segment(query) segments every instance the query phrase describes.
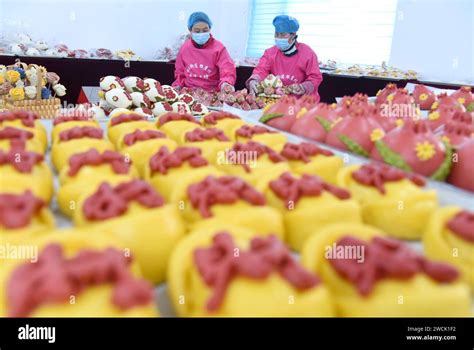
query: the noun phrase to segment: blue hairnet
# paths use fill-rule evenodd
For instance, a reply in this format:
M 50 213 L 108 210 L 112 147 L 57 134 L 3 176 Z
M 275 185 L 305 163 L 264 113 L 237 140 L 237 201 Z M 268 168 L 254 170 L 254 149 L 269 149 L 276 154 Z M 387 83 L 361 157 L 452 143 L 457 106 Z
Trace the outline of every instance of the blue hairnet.
M 298 31 L 299 27 L 299 23 L 296 19 L 296 18 L 286 15 L 279 15 L 274 18 L 273 23 L 273 24 L 275 28 L 275 32 L 280 33 L 293 33 Z
M 188 28 L 190 31 L 195 23 L 202 22 L 207 23 L 210 29 L 212 27 L 212 23 L 210 19 L 206 13 L 202 12 L 198 11 L 200 12 L 195 12 L 191 14 L 188 20 Z

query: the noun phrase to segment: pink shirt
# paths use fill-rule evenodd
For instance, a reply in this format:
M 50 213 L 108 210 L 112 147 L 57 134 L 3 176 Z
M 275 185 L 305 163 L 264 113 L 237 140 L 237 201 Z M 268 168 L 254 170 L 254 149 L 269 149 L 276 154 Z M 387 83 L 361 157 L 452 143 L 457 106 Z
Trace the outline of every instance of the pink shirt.
M 211 37 L 211 41 L 207 43 L 201 48 L 196 47 L 193 43 L 191 39 L 186 40 L 182 46 L 178 54 L 175 65 L 175 80 L 172 85 L 183 87 L 200 87 L 208 91 L 215 91 L 220 89 L 221 85 L 226 82 L 234 86 L 236 79 L 236 69 L 233 61 L 224 45 L 219 41 Z
M 323 79 L 319 66 L 317 55 L 308 45 L 297 42 L 296 45 L 298 52 L 291 56 L 286 56 L 275 45 L 265 51 L 258 64 L 253 71 L 253 73 L 249 80 L 256 79 L 260 81 L 266 78 L 267 75 L 271 74 L 279 76 L 284 85 L 299 84 L 303 84 L 307 94 L 314 95 L 319 102 L 318 88 Z

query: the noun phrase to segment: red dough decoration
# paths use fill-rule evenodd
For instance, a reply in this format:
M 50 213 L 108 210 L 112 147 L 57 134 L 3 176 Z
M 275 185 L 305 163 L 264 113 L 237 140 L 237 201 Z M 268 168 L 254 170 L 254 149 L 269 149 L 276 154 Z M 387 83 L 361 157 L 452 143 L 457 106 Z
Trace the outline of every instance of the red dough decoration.
M 240 119 L 239 117 L 230 113 L 224 112 L 212 112 L 208 114 L 203 118 L 205 123 L 205 124 L 216 125 L 219 120 L 230 119 Z
M 226 176 L 216 178 L 212 176 L 208 176 L 203 181 L 189 186 L 187 191 L 188 197 L 194 209 L 198 210 L 203 218 L 208 218 L 213 216 L 211 209 L 212 206 L 218 204 L 232 204 L 240 200 L 245 201 L 252 205 L 259 206 L 265 205 L 265 199 L 263 195 L 241 179 L 236 177 Z
M 24 173 L 31 173 L 35 165 L 40 164 L 44 159 L 43 155 L 34 152 L 30 152 L 23 149 L 14 148 L 6 152 L 0 149 L 0 166 L 5 165 L 10 165 L 14 168 L 19 172 Z
M 15 149 L 26 150 L 26 141 L 33 138 L 35 136 L 32 132 L 22 129 L 11 127 L 6 127 L 0 130 L 0 140 L 10 140 L 10 149 Z
M 75 115 L 71 116 L 65 115 L 67 116 L 59 116 L 54 119 L 53 124 L 55 126 L 59 124 L 67 122 L 80 121 L 91 121 L 95 120 L 91 117 L 85 116 L 80 115 L 76 116 Z
M 43 304 L 56 303 L 67 304 L 71 295 L 78 295 L 88 287 L 109 283 L 113 283 L 113 292 L 111 302 L 121 309 L 126 310 L 136 306 L 150 304 L 153 299 L 153 288 L 148 282 L 136 278 L 131 275 L 128 268 L 131 261 L 131 257 L 125 257 L 123 253 L 113 248 L 108 248 L 104 251 L 82 250 L 73 258 L 64 257 L 63 248 L 58 244 L 52 243 L 45 247 L 35 264 L 28 263 L 17 267 L 12 273 L 7 283 L 6 292 L 10 317 L 27 317 L 37 308 Z
M 154 208 L 161 207 L 164 203 L 163 199 L 147 182 L 139 180 L 132 180 L 132 181 L 120 184 L 114 187 L 107 183 L 101 184 L 96 192 L 86 199 L 83 206 L 83 212 L 85 217 L 91 221 L 100 221 L 120 216 L 126 212 L 130 202 L 135 201 L 147 208 Z
M 165 124 L 169 122 L 176 121 L 188 121 L 197 124 L 199 124 L 195 118 L 191 115 L 172 112 L 168 112 L 164 114 L 159 118 L 159 126 L 163 126 Z
M 170 152 L 166 146 L 162 146 L 159 151 L 150 158 L 149 164 L 152 176 L 156 172 L 166 175 L 169 169 L 174 168 L 180 168 L 186 161 L 191 167 L 195 168 L 209 165 L 208 162 L 201 154 L 201 150 L 199 148 L 191 147 L 177 147 L 174 151 Z
M 268 133 L 275 133 L 275 131 L 269 129 L 261 126 L 255 125 L 252 126 L 248 125 L 243 125 L 243 126 L 238 129 L 237 128 L 236 135 L 238 136 L 251 139 L 254 135 L 256 135 Z
M 34 135 L 33 133 L 27 130 L 11 127 L 7 127 L 0 130 L 0 140 L 5 139 L 11 139 L 9 140 L 18 139 L 26 140 L 28 139 L 32 139 Z
M 86 138 L 102 139 L 103 135 L 102 129 L 88 126 L 82 127 L 76 127 L 62 131 L 59 135 L 59 141 L 67 141 L 75 139 Z
M 227 289 L 234 278 L 241 276 L 256 280 L 264 280 L 274 271 L 295 288 L 299 290 L 311 289 L 320 283 L 320 278 L 306 270 L 298 264 L 287 247 L 273 235 L 264 238 L 258 237 L 251 239 L 249 250 L 239 250 L 239 255 L 235 256 L 236 247 L 230 234 L 226 232 L 221 232 L 214 235 L 212 246 L 205 248 L 199 248 L 194 251 L 194 261 L 199 272 L 205 283 L 214 290 L 207 303 L 207 310 L 211 312 L 216 310 L 221 306 L 226 294 Z
M 145 116 L 137 114 L 122 114 L 118 116 L 111 119 L 110 124 L 111 122 L 111 126 L 115 126 L 120 124 L 125 123 L 136 121 L 145 121 L 147 120 Z
M 250 141 L 246 143 L 235 143 L 233 147 L 227 152 L 227 158 L 229 159 L 235 156 L 236 159 L 247 159 L 251 155 L 256 159 L 266 154 L 271 161 L 275 163 L 281 162 L 285 161 L 285 158 L 269 147 L 253 141 Z M 244 168 L 246 172 L 250 173 L 251 169 L 248 163 L 243 161 L 240 165 Z
M 34 128 L 35 126 L 35 120 L 39 119 L 39 115 L 35 113 L 23 110 L 18 110 L 20 111 L 12 111 L 0 112 L 0 123 L 7 121 L 21 120 L 21 122 L 25 127 L 29 127 Z
M 314 156 L 321 155 L 329 157 L 334 155 L 334 153 L 328 150 L 319 147 L 314 144 L 304 142 L 299 144 L 291 143 L 286 143 L 280 153 L 282 156 L 289 160 L 298 160 L 308 163 L 312 160 L 310 158 Z
M 408 179 L 417 186 L 423 186 L 427 183 L 422 177 L 414 174 L 405 173 L 401 170 L 391 166 L 375 163 L 369 163 L 361 166 L 358 170 L 354 171 L 351 175 L 354 180 L 363 185 L 374 187 L 382 194 L 386 194 L 384 183 L 398 181 L 405 179 Z
M 424 273 L 437 282 L 442 283 L 451 283 L 459 277 L 459 271 L 447 263 L 433 262 L 411 250 L 408 246 L 401 242 L 396 240 L 382 237 L 375 237 L 369 242 L 362 241 L 348 234 L 336 243 L 336 247 L 363 247 L 365 259 L 362 263 L 356 258 L 346 258 L 332 257 L 329 261 L 330 264 L 339 275 L 354 285 L 362 296 L 369 296 L 373 290 L 377 282 L 384 279 L 388 279 L 407 280 L 419 273 Z M 337 255 L 335 251 L 333 255 Z
M 125 145 L 130 146 L 131 146 L 140 141 L 146 141 L 152 139 L 166 138 L 165 134 L 159 131 L 155 130 L 140 130 L 138 129 L 133 132 L 125 135 L 123 141 Z
M 81 153 L 75 154 L 69 158 L 69 166 L 70 168 L 68 172 L 68 176 L 75 176 L 79 172 L 82 167 L 87 166 L 98 166 L 104 164 L 110 164 L 113 170 L 117 174 L 127 174 L 129 171 L 131 163 L 131 160 L 127 160 L 124 155 L 114 151 L 107 150 L 100 154 L 96 149 L 89 149 L 91 150 Z
M 334 196 L 341 200 L 351 199 L 351 193 L 346 190 L 327 183 L 321 180 L 319 177 L 305 174 L 300 178 L 293 177 L 290 173 L 287 172 L 282 174 L 279 178 L 270 182 L 269 186 L 275 195 L 290 205 L 290 203 L 296 204 L 302 197 L 313 196 L 320 196 L 325 191 L 330 193 Z
M 223 131 L 217 128 L 209 128 L 205 129 L 197 128 L 193 130 L 186 133 L 185 136 L 186 141 L 191 142 L 196 142 L 212 140 L 223 141 L 230 141 L 228 137 L 224 133 Z
M 27 190 L 22 194 L 14 194 L 4 193 L 0 194 L 0 224 L 7 229 L 16 229 L 25 227 L 29 225 L 34 216 L 35 216 L 47 205 L 44 201 L 34 196 L 31 191 Z
M 447 222 L 447 227 L 454 233 L 458 236 L 467 241 L 474 243 L 474 212 L 466 210 L 462 210 Z

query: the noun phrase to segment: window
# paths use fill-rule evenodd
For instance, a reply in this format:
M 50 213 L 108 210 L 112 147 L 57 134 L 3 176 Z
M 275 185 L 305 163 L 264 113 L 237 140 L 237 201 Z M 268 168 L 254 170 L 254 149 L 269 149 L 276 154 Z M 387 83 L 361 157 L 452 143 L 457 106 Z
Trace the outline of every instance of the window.
M 331 59 L 341 63 L 378 64 L 389 60 L 392 38 L 396 16 L 397 0 L 289 0 L 285 1 L 271 0 L 253 0 L 251 24 L 247 55 L 253 57 L 261 56 L 266 48 L 272 46 L 274 42 L 273 38 L 274 30 L 272 23 L 274 16 L 281 14 L 288 14 L 298 19 L 300 23 L 299 40 L 311 46 L 317 54 L 320 61 Z
M 288 13 L 287 8 L 288 4 L 288 0 L 252 0 L 251 17 L 249 37 L 247 48 L 247 57 L 259 57 L 263 54 L 264 50 L 274 45 L 274 28 L 272 24 L 273 19 L 278 15 Z

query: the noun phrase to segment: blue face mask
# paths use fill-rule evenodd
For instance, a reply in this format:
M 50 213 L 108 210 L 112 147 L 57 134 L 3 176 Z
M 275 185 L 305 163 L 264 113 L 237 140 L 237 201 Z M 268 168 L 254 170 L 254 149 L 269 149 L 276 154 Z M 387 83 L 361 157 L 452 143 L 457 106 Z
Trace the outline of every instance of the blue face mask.
M 288 42 L 288 38 L 275 38 L 275 44 L 281 51 L 285 51 L 293 44 Z
M 203 45 L 209 40 L 210 36 L 210 32 L 206 32 L 204 33 L 192 33 L 192 39 L 195 43 L 199 45 Z

